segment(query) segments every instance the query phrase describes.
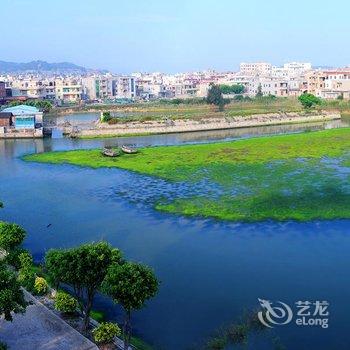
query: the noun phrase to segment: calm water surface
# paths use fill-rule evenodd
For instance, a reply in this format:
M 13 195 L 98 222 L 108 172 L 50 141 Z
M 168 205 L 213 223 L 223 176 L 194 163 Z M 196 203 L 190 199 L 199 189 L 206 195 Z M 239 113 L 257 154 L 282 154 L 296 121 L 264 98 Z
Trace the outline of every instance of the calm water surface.
M 241 137 L 340 126 L 339 122 L 326 124 L 298 125 L 143 137 L 100 140 L 78 140 L 60 139 L 0 141 L 0 197 L 6 207 L 0 211 L 0 219 L 18 222 L 29 231 L 25 244 L 39 261 L 48 249 L 55 247 L 68 247 L 95 240 L 104 239 L 123 250 L 126 257 L 152 266 L 162 283 L 159 294 L 145 309 L 134 314 L 133 321 L 136 333 L 160 349 L 188 349 L 206 339 L 220 326 L 236 320 L 244 310 L 258 307 L 258 298 L 283 301 L 292 305 L 299 300 L 326 300 L 330 302 L 329 328 L 282 326 L 273 331 L 288 349 L 307 350 L 349 349 L 350 339 L 348 328 L 350 285 L 349 279 L 350 263 L 350 220 L 319 221 L 306 223 L 289 222 L 285 223 L 266 222 L 254 224 L 229 223 L 179 217 L 157 212 L 138 197 L 126 200 L 124 194 L 132 185 L 137 186 L 140 195 L 157 190 L 157 180 L 118 169 L 103 169 L 95 170 L 65 165 L 59 166 L 23 162 L 18 157 L 26 153 L 83 148 L 92 148 L 125 143 L 135 143 L 139 146 L 215 141 Z M 104 297 L 98 296 L 95 307 L 105 310 L 110 318 L 121 322 L 122 311 Z M 253 340 L 250 349 L 272 349 L 266 343 Z

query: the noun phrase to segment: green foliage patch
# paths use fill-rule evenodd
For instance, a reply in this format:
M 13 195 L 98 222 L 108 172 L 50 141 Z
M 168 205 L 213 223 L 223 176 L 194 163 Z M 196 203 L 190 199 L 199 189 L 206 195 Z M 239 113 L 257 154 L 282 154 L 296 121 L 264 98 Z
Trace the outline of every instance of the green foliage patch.
M 194 183 L 204 180 L 221 187 L 223 193 L 211 196 L 199 194 L 190 198 L 182 197 L 176 198 L 172 201 L 160 201 L 155 204 L 156 209 L 173 213 L 239 221 L 256 221 L 268 219 L 283 220 L 293 219 L 300 220 L 344 218 L 350 217 L 349 178 L 347 171 L 350 161 L 350 128 L 345 128 L 306 133 L 254 138 L 250 139 L 209 144 L 155 147 L 144 148 L 134 155 L 125 155 L 115 158 L 106 158 L 101 155 L 99 150 L 80 150 L 64 152 L 52 152 L 25 156 L 24 160 L 57 164 L 65 163 L 95 168 L 106 167 L 116 167 L 162 178 L 172 182 L 182 181 Z

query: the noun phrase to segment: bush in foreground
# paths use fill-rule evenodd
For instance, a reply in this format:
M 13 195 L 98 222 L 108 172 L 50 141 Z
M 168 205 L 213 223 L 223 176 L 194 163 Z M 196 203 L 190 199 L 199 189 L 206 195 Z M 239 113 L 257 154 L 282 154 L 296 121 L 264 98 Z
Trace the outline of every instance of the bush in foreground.
M 31 292 L 35 291 L 34 290 L 35 278 L 36 277 L 33 269 L 33 259 L 30 253 L 28 252 L 24 252 L 19 255 L 20 268 L 18 276 L 18 280 L 21 285 L 27 290 Z
M 27 291 L 32 292 L 34 291 L 35 278 L 35 274 L 33 270 L 31 269 L 20 269 L 18 276 L 18 281 Z
M 22 253 L 25 253 L 29 252 L 25 249 L 21 247 L 17 247 L 10 251 L 9 251 L 6 257 L 6 262 L 7 264 L 12 266 L 17 270 L 19 270 L 21 267 L 21 263 L 19 257 Z
M 308 93 L 301 94 L 298 98 L 299 101 L 305 109 L 309 109 L 316 106 L 316 105 L 320 105 L 322 101 L 321 100 L 321 99 L 312 94 Z
M 0 262 L 0 317 L 8 321 L 13 321 L 13 313 L 23 313 L 27 305 L 26 300 L 25 302 L 23 291 L 22 291 L 14 273 L 8 269 L 6 265 Z
M 46 294 L 48 290 L 48 284 L 46 280 L 42 277 L 36 277 L 35 280 L 34 286 L 34 290 L 36 294 L 41 295 Z
M 67 293 L 63 292 L 58 292 L 55 298 L 54 306 L 56 310 L 66 314 L 73 314 L 76 310 L 78 306 L 78 303 L 76 299 Z
M 110 343 L 113 341 L 114 337 L 118 336 L 122 333 L 118 325 L 114 323 L 107 322 L 103 322 L 96 328 L 92 331 L 94 339 L 97 343 L 104 344 Z
M 18 225 L 13 223 L 1 222 L 0 223 L 0 247 L 6 250 L 6 251 L 10 251 L 21 245 L 26 235 L 26 233 L 24 229 Z

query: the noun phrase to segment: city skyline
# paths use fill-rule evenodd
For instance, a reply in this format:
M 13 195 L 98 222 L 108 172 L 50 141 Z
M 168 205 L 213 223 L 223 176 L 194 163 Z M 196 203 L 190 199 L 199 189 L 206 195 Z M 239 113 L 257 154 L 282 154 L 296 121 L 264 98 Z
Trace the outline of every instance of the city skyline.
M 188 3 L 181 1 L 166 4 L 156 0 L 145 3 L 138 1 L 117 4 L 111 0 L 107 0 L 97 3 L 93 1 L 78 1 L 73 3 L 66 0 L 48 3 L 38 0 L 34 4 L 23 0 L 4 0 L 2 4 L 2 13 L 15 13 L 15 22 L 13 16 L 2 16 L 3 27 L 8 29 L 11 34 L 4 36 L 2 42 L 3 52 L 1 58 L 6 61 L 23 62 L 40 59 L 50 62 L 68 61 L 94 69 L 104 69 L 120 73 L 161 71 L 171 73 L 212 69 L 220 71 L 237 70 L 240 61 L 267 61 L 279 65 L 291 61 L 312 62 L 314 66 L 345 66 L 349 64 L 349 49 L 342 44 L 346 38 L 346 11 L 339 11 L 339 5 L 347 6 L 344 0 L 336 7 L 331 4 L 324 4 L 318 11 L 317 16 L 313 16 L 316 0 L 305 3 L 298 0 L 290 7 L 273 0 L 266 4 L 255 1 L 235 4 L 226 0 L 216 2 L 195 0 Z M 340 46 L 344 55 L 339 55 Z
M 173 75 L 180 74 L 186 74 L 202 72 L 209 72 L 211 71 L 219 73 L 239 73 L 240 69 L 240 65 L 243 63 L 248 63 L 252 64 L 259 63 L 264 63 L 271 64 L 272 67 L 283 68 L 284 65 L 292 63 L 307 63 L 303 61 L 292 60 L 283 62 L 280 64 L 274 64 L 274 62 L 268 61 L 259 60 L 253 61 L 247 60 L 240 62 L 236 65 L 235 69 L 231 69 L 221 70 L 210 67 L 205 68 L 201 70 L 186 70 L 174 72 L 160 71 L 162 70 L 152 71 L 140 71 L 120 72 L 106 69 L 102 67 L 95 67 L 93 68 L 82 65 L 78 65 L 73 62 L 66 60 L 58 62 L 48 62 L 39 58 L 32 61 L 25 62 L 21 62 L 5 61 L 0 59 L 0 63 L 4 63 L 14 64 L 19 65 L 27 65 L 33 63 L 43 63 L 49 65 L 69 65 L 76 66 L 76 70 L 82 69 L 86 69 L 88 74 L 92 74 L 88 72 L 104 73 L 121 74 L 135 74 L 139 73 L 148 74 L 155 74 L 157 73 Z M 310 63 L 313 69 L 327 69 L 331 70 L 338 69 L 346 69 L 350 67 L 350 64 L 342 66 L 337 66 L 330 64 L 323 65 L 319 66 L 313 64 L 313 62 L 306 62 Z M 26 74 L 31 71 L 31 69 L 25 70 L 1 71 L 1 64 L 0 65 L 0 74 L 6 74 L 16 72 Z M 38 69 L 32 69 L 33 72 L 37 71 L 39 73 L 46 70 L 45 69 Z M 75 68 L 69 68 L 73 70 Z M 63 70 L 66 68 L 62 68 Z

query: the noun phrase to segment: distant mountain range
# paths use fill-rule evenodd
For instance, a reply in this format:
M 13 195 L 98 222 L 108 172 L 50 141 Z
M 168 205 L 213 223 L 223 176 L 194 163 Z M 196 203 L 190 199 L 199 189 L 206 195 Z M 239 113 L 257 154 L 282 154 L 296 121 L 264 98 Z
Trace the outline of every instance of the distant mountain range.
M 35 72 L 79 72 L 84 73 L 90 70 L 84 67 L 76 65 L 72 63 L 67 62 L 53 63 L 49 63 L 45 61 L 37 60 L 38 61 L 33 61 L 26 63 L 20 63 L 12 62 L 0 61 L 0 72 L 3 73 L 28 72 L 32 71 Z

